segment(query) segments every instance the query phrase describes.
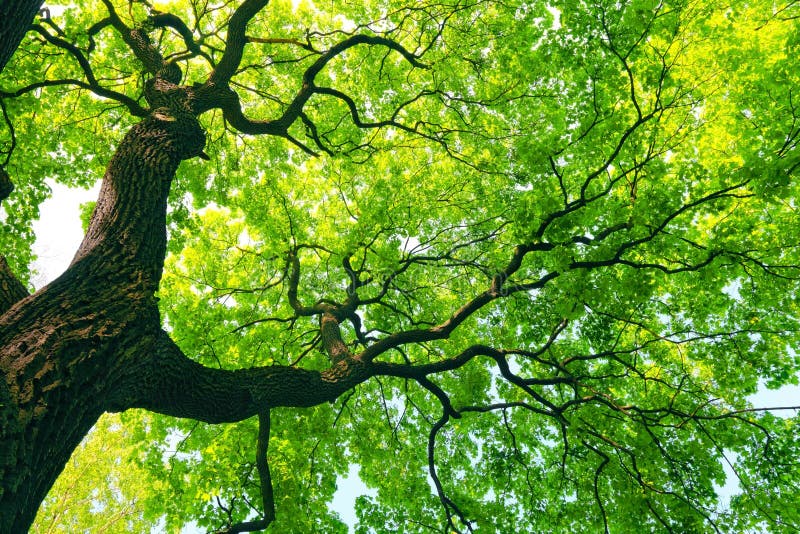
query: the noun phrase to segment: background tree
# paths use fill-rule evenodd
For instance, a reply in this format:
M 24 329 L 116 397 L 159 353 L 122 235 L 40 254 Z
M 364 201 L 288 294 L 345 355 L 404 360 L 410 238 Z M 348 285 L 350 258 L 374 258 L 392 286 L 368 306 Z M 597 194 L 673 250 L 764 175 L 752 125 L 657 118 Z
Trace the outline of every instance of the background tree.
M 797 531 L 796 421 L 750 405 L 757 388 L 797 383 L 797 140 L 798 7 L 795 3 L 674 1 L 507 3 L 478 1 L 368 2 L 346 7 L 260 0 L 157 4 L 105 0 L 89 6 L 65 6 L 37 20 L 0 77 L 6 170 L 18 187 L 3 203 L 3 277 L 0 284 L 0 441 L 0 531 L 24 532 L 72 453 L 104 412 L 124 412 L 98 426 L 83 447 L 89 452 L 111 434 L 120 460 L 152 485 L 147 492 L 102 481 L 75 524 L 103 523 L 125 510 L 128 518 L 114 526 L 136 531 L 156 522 L 173 531 L 188 523 L 229 532 L 256 530 L 339 532 L 346 528 L 328 507 L 338 478 L 354 464 L 375 495 L 359 498 L 357 532 L 380 531 Z M 103 176 L 102 187 L 74 261 L 60 277 L 29 296 L 31 226 L 50 179 L 85 187 Z M 63 488 L 46 501 L 36 529 L 55 525 Z M 719 497 L 728 464 L 741 488 L 732 505 Z

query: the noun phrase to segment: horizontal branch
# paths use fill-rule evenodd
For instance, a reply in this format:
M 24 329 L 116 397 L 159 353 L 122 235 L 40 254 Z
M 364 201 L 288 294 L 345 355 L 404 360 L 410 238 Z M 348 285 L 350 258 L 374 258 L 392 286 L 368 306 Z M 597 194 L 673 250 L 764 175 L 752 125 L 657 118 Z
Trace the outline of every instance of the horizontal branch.
M 17 97 L 40 88 L 72 85 L 82 89 L 88 90 L 102 97 L 114 100 L 124 105 L 128 108 L 132 115 L 139 117 L 146 117 L 148 113 L 146 109 L 140 106 L 136 101 L 125 95 L 98 85 L 93 85 L 81 80 L 69 78 L 62 79 L 45 80 L 28 85 L 11 92 L 4 91 L 0 91 L 0 97 Z
M 118 411 L 130 408 L 142 408 L 162 414 L 214 423 L 241 421 L 275 407 L 309 407 L 332 401 L 348 390 L 368 379 L 372 373 L 359 360 L 340 361 L 325 371 L 313 371 L 287 366 L 274 366 L 232 370 L 210 368 L 188 358 L 163 330 L 151 353 L 138 356 L 139 362 L 131 365 L 127 384 L 120 388 L 119 398 L 113 400 L 113 409 Z
M 494 282 L 491 288 L 481 293 L 455 311 L 448 319 L 439 324 L 427 329 L 417 329 L 399 332 L 386 337 L 365 349 L 358 357 L 367 362 L 372 362 L 379 355 L 405 344 L 412 343 L 421 343 L 448 338 L 453 331 L 476 312 L 487 304 L 507 294 L 501 290 L 500 283 Z M 535 282 L 525 285 L 525 290 L 539 289 L 559 275 L 555 271 L 542 277 Z M 511 272 L 516 269 L 507 269 Z
M 126 106 L 134 116 L 142 117 L 146 116 L 146 111 L 132 98 L 126 95 L 102 86 L 96 78 L 87 57 L 76 46 L 61 38 L 50 34 L 44 27 L 34 24 L 33 28 L 51 44 L 68 52 L 78 63 L 86 78 L 86 82 L 70 79 L 58 80 L 48 80 L 48 85 L 75 85 L 91 91 L 98 96 L 116 101 Z M 43 86 L 36 84 L 15 91 L 15 97 Z
M 483 345 L 473 345 L 464 350 L 459 354 L 453 357 L 431 363 L 415 365 L 384 362 L 371 362 L 371 373 L 376 376 L 389 376 L 419 380 L 430 375 L 456 370 L 463 366 L 477 356 L 486 356 L 494 360 L 501 369 L 508 369 L 506 358 L 508 354 L 518 354 L 519 351 L 502 350 Z M 516 376 L 526 385 L 552 385 L 573 383 L 574 379 L 569 376 L 556 376 L 524 379 Z M 547 342 L 546 347 L 551 346 L 554 336 Z

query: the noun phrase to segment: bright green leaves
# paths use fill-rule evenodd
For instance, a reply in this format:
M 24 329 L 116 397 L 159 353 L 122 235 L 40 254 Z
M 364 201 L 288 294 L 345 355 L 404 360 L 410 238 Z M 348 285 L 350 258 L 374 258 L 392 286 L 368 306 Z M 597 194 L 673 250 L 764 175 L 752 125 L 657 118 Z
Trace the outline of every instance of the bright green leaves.
M 146 532 L 156 527 L 159 517 L 151 511 L 153 492 L 163 485 L 156 479 L 150 478 L 148 472 L 136 460 L 137 444 L 132 432 L 119 416 L 105 415 L 76 451 L 40 509 L 32 529 L 36 533 L 66 533 L 104 530 L 117 532 L 136 533 Z
M 181 241 L 190 240 L 180 256 L 172 256 L 168 261 L 167 273 L 162 282 L 162 308 L 167 325 L 174 333 L 175 339 L 188 351 L 208 365 L 228 367 L 250 366 L 255 364 L 288 363 L 289 356 L 279 344 L 265 343 L 265 339 L 275 339 L 283 327 L 277 320 L 287 313 L 270 290 L 282 279 L 285 260 L 276 253 L 262 248 L 265 238 L 254 228 L 248 226 L 227 209 L 208 208 L 191 219 L 190 225 L 198 231 L 182 236 Z

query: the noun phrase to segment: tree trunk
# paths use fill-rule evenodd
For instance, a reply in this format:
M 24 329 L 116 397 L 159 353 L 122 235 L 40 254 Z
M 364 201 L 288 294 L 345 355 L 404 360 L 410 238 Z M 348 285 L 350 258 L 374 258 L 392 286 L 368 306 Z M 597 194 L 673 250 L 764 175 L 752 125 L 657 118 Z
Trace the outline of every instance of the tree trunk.
M 181 160 L 197 155 L 202 149 L 205 137 L 196 120 L 190 115 L 170 116 L 160 112 L 133 127 L 122 141 L 108 167 L 90 227 L 70 267 L 63 275 L 42 290 L 17 302 L 0 317 L 0 366 L 5 378 L 0 385 L 0 532 L 26 532 L 41 502 L 75 448 L 104 411 L 125 408 L 121 404 L 131 396 L 120 388 L 129 383 L 141 355 L 152 354 L 161 335 L 158 312 L 154 296 L 162 271 L 166 243 L 165 216 L 169 185 Z

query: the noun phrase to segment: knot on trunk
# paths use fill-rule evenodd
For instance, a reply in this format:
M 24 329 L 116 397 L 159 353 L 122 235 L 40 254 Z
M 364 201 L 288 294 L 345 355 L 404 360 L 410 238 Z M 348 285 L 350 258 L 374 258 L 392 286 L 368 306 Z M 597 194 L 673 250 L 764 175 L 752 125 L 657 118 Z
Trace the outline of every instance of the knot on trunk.
M 162 107 L 187 112 L 191 112 L 193 108 L 194 92 L 193 88 L 178 85 L 163 77 L 158 76 L 145 82 L 144 94 L 145 98 L 152 109 L 156 109 Z

